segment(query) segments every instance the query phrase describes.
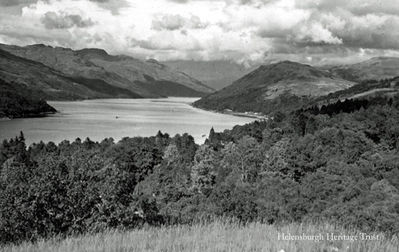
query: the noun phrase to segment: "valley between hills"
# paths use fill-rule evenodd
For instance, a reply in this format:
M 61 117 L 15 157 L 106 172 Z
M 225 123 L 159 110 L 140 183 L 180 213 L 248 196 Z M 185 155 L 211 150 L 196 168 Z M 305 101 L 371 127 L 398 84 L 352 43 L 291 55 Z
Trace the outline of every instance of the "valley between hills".
M 395 77 L 399 75 L 399 58 L 389 57 L 378 57 L 362 62 L 350 65 L 325 66 L 319 67 L 289 61 L 285 61 L 249 68 L 240 67 L 234 63 L 221 61 L 217 62 L 201 63 L 179 61 L 162 63 L 152 59 L 146 61 L 123 55 L 110 55 L 102 49 L 88 49 L 76 50 L 39 44 L 22 47 L 10 45 L 0 44 L 0 80 L 4 90 L 0 97 L 1 116 L 13 118 L 45 115 L 47 113 L 54 113 L 55 109 L 45 104 L 45 100 L 74 100 L 108 98 L 156 98 L 172 96 L 181 97 L 203 97 L 192 105 L 198 108 L 242 116 L 249 116 L 262 118 L 273 112 L 287 111 L 316 104 L 329 104 L 331 97 L 342 99 L 370 96 L 376 93 L 393 95 L 397 90 Z M 202 79 L 198 80 L 181 71 L 186 71 Z M 391 79 L 389 84 L 371 83 Z
M 112 56 L 100 49 L 86 49 L 75 51 L 67 48 L 53 47 L 42 45 L 34 45 L 22 47 L 0 44 L 0 80 L 3 87 L 0 98 L 0 115 L 11 118 L 41 115 L 49 112 L 53 113 L 54 109 L 47 105 L 40 105 L 46 100 L 74 100 L 108 98 L 158 98 L 171 96 L 184 97 L 200 97 L 215 90 L 181 72 L 174 71 L 155 60 L 149 60 L 145 61 L 122 55 Z M 33 110 L 29 104 L 35 104 Z

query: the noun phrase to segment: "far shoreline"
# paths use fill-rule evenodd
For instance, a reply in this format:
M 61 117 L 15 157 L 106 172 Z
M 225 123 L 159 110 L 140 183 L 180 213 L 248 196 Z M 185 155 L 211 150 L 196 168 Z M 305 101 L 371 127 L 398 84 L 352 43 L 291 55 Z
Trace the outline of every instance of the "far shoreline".
M 239 112 L 225 109 L 224 111 L 216 110 L 212 110 L 194 106 L 193 102 L 192 104 L 189 105 L 193 107 L 193 108 L 200 109 L 206 111 L 220 114 L 229 115 L 240 117 L 252 118 L 254 119 L 265 120 L 269 119 L 269 117 L 260 113 L 254 112 Z
M 15 117 L 7 117 L 9 116 L 0 117 L 0 122 L 3 121 L 13 120 L 18 119 L 22 119 L 37 118 L 41 118 L 46 117 L 50 115 L 53 115 L 59 113 L 59 111 L 56 111 L 52 112 L 42 112 L 37 114 L 33 113 L 25 114 L 23 116 Z

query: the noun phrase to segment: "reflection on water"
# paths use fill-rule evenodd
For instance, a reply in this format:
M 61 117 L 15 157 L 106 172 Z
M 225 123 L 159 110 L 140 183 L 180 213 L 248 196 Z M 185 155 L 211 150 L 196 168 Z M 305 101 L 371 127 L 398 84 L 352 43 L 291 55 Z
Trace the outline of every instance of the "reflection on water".
M 0 120 L 0 139 L 10 138 L 18 135 L 19 131 L 23 131 L 28 145 L 41 140 L 45 142 L 51 141 L 58 143 L 65 139 L 72 141 L 79 137 L 84 140 L 87 136 L 93 140 L 98 141 L 111 136 L 117 141 L 126 136 L 153 136 L 160 130 L 171 135 L 188 133 L 194 137 L 197 143 L 203 143 L 211 127 L 218 131 L 231 128 L 237 124 L 241 125 L 253 121 L 254 119 L 221 114 L 206 111 L 191 107 L 190 103 L 194 102 L 197 98 L 166 98 L 164 99 L 108 99 L 67 102 L 48 102 L 60 112 L 49 117 L 6 120 Z

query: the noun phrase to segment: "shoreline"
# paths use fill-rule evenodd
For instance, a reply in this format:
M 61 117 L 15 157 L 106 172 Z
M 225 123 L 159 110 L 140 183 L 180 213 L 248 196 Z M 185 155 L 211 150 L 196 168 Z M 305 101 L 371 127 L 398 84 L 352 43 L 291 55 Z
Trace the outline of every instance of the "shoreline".
M 238 112 L 230 110 L 225 110 L 223 111 L 206 109 L 201 107 L 197 107 L 192 103 L 189 105 L 194 108 L 199 109 L 206 111 L 220 114 L 236 116 L 241 117 L 252 118 L 260 120 L 268 120 L 269 118 L 268 116 L 255 112 Z
M 50 112 L 41 112 L 37 114 L 32 113 L 26 114 L 25 114 L 22 116 L 12 117 L 6 116 L 0 117 L 0 121 L 6 121 L 16 119 L 34 118 L 38 118 L 47 117 L 49 115 L 53 115 L 60 112 L 56 111 L 53 111 L 55 112 L 48 111 Z

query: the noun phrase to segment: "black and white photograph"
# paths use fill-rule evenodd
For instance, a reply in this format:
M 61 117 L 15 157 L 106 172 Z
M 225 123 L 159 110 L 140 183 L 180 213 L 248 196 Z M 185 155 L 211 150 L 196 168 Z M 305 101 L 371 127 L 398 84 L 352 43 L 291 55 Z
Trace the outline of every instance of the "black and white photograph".
M 399 0 L 0 0 L 0 252 L 301 252 L 399 252 Z

